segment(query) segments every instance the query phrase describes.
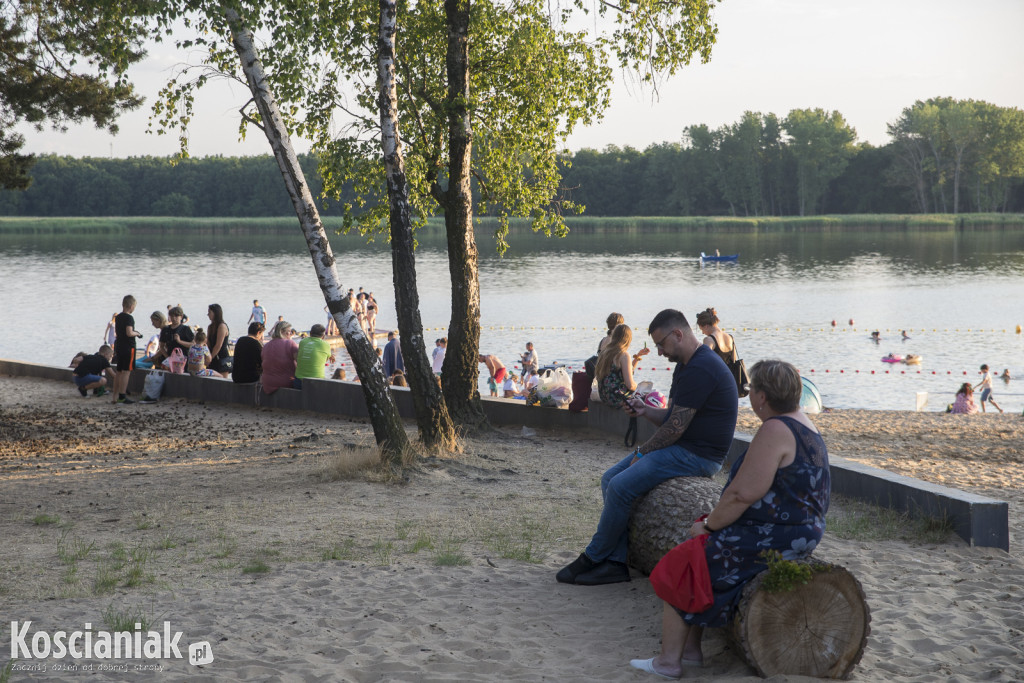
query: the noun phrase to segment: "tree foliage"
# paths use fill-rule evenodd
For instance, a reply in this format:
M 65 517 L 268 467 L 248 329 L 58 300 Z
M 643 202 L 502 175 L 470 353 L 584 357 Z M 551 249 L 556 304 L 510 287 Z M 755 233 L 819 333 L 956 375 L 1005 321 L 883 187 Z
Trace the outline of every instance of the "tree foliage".
M 49 216 L 142 216 L 187 215 L 199 217 L 262 217 L 295 215 L 288 197 L 282 190 L 280 172 L 271 156 L 239 157 L 215 157 L 180 159 L 163 157 L 99 158 L 94 157 L 76 158 L 42 154 L 32 169 L 33 185 L 24 191 L 0 191 L 0 215 Z M 307 155 L 299 159 L 314 195 L 318 197 L 322 184 L 317 173 L 317 159 Z M 321 215 L 340 217 L 340 207 L 335 203 L 319 203 Z
M 839 176 L 845 168 L 852 153 L 856 134 L 855 130 L 847 125 L 842 115 L 835 111 L 828 113 L 818 107 L 817 109 L 799 109 L 791 111 L 782 124 L 789 138 L 789 146 L 796 165 L 797 197 L 798 215 L 820 213 L 822 198 L 830 182 Z
M 558 144 L 578 123 L 590 123 L 607 102 L 610 71 L 582 34 L 554 28 L 542 3 L 531 0 L 510 7 L 498 2 L 474 2 L 470 10 L 470 30 L 476 38 L 469 54 L 469 102 L 474 133 L 472 165 L 480 211 L 496 216 L 531 215 L 538 230 L 560 232 L 559 212 L 573 210 L 571 203 L 552 202 L 559 189 Z M 313 141 L 327 192 L 336 196 L 343 187 L 353 187 L 356 197 L 345 205 L 345 225 L 367 233 L 383 228 L 387 206 L 383 201 L 385 176 L 379 151 L 377 109 L 376 57 L 368 38 L 375 25 L 377 2 L 332 3 L 317 23 L 303 23 L 281 12 L 269 22 L 278 79 L 294 86 L 285 89 L 303 115 L 295 121 L 298 133 Z M 396 39 L 399 126 L 402 131 L 410 199 L 417 221 L 444 208 L 442 193 L 449 177 L 448 114 L 445 17 L 441 4 L 401 5 L 402 27 Z M 498 246 L 505 247 L 501 232 Z
M 697 215 L 785 215 L 831 213 L 891 213 L 1020 211 L 1024 207 L 1024 111 L 969 100 L 962 108 L 953 101 L 942 101 L 945 107 L 960 109 L 957 117 L 942 113 L 942 108 L 931 101 L 908 108 L 890 130 L 894 141 L 882 147 L 854 143 L 855 134 L 838 112 L 827 113 L 820 109 L 794 110 L 781 120 L 776 115 L 746 112 L 739 122 L 713 129 L 701 124 L 684 129 L 682 143 L 653 145 L 643 152 L 611 145 L 601 152 L 585 149 L 568 157 L 564 183 L 571 189 L 571 198 L 591 215 L 626 216 Z
M 41 129 L 47 125 L 65 131 L 67 124 L 89 120 L 116 133 L 115 120 L 119 112 L 139 106 L 141 101 L 125 78 L 126 68 L 144 56 L 141 46 L 146 34 L 141 23 L 130 18 L 117 5 L 87 0 L 1 0 L 0 5 L 0 186 L 11 189 L 24 189 L 32 182 L 28 173 L 35 158 L 21 153 L 25 138 L 13 130 L 18 123 L 27 123 Z
M 911 189 L 920 211 L 958 213 L 966 206 L 973 211 L 1007 211 L 1012 200 L 1014 187 L 1024 178 L 1024 110 L 1001 107 L 982 101 L 934 98 L 924 101 L 918 101 L 903 110 L 899 118 L 888 126 L 900 162 L 892 171 L 893 181 Z

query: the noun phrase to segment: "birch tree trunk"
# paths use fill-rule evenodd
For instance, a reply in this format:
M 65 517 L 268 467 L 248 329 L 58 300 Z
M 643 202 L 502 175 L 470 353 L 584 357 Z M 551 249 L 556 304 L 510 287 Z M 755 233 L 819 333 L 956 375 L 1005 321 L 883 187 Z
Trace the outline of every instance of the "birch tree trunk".
M 420 314 L 411 215 L 398 120 L 395 69 L 395 37 L 397 29 L 397 0 L 380 0 L 380 17 L 378 41 L 378 77 L 382 151 L 386 169 L 393 276 L 401 348 L 407 377 L 413 399 L 421 439 L 426 446 L 450 448 L 454 442 L 455 432 L 442 394 L 426 354 Z
M 342 334 L 360 380 L 377 443 L 380 447 L 386 464 L 394 471 L 400 470 L 402 453 L 408 448 L 408 440 L 380 363 L 351 308 L 338 280 L 335 260 L 320 217 L 307 184 L 255 49 L 252 35 L 234 9 L 225 9 L 225 16 L 231 29 L 233 44 L 240 59 L 250 91 L 262 119 L 262 126 L 280 169 L 307 243 L 320 286 L 328 307 Z
M 446 62 L 448 89 L 446 104 L 449 144 L 448 188 L 442 199 L 445 215 L 450 276 L 452 287 L 452 310 L 447 351 L 443 367 L 442 384 L 449 411 L 457 424 L 470 429 L 478 428 L 486 423 L 478 391 L 480 341 L 480 294 L 478 268 L 478 250 L 473 229 L 471 183 L 472 127 L 469 106 L 469 28 L 470 0 L 445 0 L 444 6 L 448 35 Z

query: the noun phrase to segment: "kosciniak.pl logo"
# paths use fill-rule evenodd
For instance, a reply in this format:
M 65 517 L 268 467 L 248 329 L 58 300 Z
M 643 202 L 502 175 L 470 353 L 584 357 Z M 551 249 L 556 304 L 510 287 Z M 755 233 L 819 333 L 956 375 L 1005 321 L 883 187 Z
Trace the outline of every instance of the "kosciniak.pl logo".
M 184 659 L 179 646 L 183 633 L 179 631 L 172 632 L 170 622 L 163 622 L 163 630 L 143 632 L 141 623 L 135 623 L 135 630 L 114 632 L 92 629 L 92 624 L 87 622 L 82 630 L 49 632 L 43 631 L 31 631 L 32 621 L 11 621 L 10 659 L 63 659 L 67 657 L 75 659 Z M 188 645 L 188 662 L 194 665 L 206 665 L 214 660 L 209 642 L 201 641 Z

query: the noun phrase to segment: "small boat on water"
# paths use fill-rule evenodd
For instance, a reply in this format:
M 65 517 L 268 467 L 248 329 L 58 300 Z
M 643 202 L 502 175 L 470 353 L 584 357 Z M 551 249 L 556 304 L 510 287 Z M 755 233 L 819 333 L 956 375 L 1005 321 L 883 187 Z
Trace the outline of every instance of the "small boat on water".
M 881 362 L 892 363 L 899 363 L 903 361 L 903 357 L 899 355 L 891 353 L 881 358 Z
M 737 261 L 740 253 L 729 255 L 708 255 L 701 251 L 700 258 L 702 262 L 720 262 Z
M 903 362 L 908 365 L 919 365 L 922 363 L 923 357 L 919 355 L 915 354 L 907 354 L 904 359 Z

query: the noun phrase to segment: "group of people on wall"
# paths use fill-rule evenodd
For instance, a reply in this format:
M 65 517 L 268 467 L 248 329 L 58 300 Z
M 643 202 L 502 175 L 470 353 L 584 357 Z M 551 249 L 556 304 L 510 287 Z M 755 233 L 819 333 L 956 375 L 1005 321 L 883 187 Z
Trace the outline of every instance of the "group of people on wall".
M 221 304 L 210 304 L 207 313 L 210 322 L 206 329 L 191 326 L 181 305 L 168 305 L 166 314 L 159 310 L 151 312 L 150 320 L 155 331 L 138 358 L 136 341 L 144 336 L 136 327 L 134 317 L 135 299 L 130 295 L 125 297 L 122 312 L 114 315 L 104 332 L 104 343 L 97 353 L 78 352 L 72 360 L 76 385 L 83 396 L 103 395 L 112 390 L 118 403 L 133 403 L 126 393 L 128 374 L 132 368 L 157 368 L 204 377 L 228 378 L 241 383 L 260 382 L 265 393 L 272 393 L 282 387 L 300 388 L 302 378 L 324 378 L 326 367 L 337 360 L 326 338 L 330 325 L 337 334 L 337 326 L 329 314 L 328 325 L 313 324 L 308 334 L 300 334 L 281 315 L 273 325 L 269 325 L 267 310 L 254 299 L 246 334 L 232 343 Z M 376 348 L 374 336 L 378 304 L 372 293 L 360 287 L 358 293 L 351 289 L 348 293 L 350 307 Z M 401 352 L 393 332 L 387 346 L 377 352 L 394 366 L 389 373 L 389 380 L 399 385 L 403 380 Z M 344 369 L 339 368 L 333 378 L 345 379 Z
M 229 328 L 225 322 L 222 306 L 215 303 L 208 306 L 209 327 L 194 330 L 186 324 L 187 319 L 180 305 L 167 307 L 167 315 L 157 309 L 149 317 L 156 331 L 145 346 L 144 358 L 137 358 L 137 340 L 145 336 L 137 329 L 133 313 L 138 305 L 135 297 L 129 294 L 122 299 L 122 311 L 113 317 L 104 334 L 104 341 L 96 355 L 80 351 L 72 360 L 74 381 L 83 397 L 88 396 L 90 389 L 95 397 L 112 392 L 114 403 L 129 404 L 135 402 L 126 395 L 130 371 L 135 367 L 162 367 L 207 377 L 225 377 L 230 370 Z

